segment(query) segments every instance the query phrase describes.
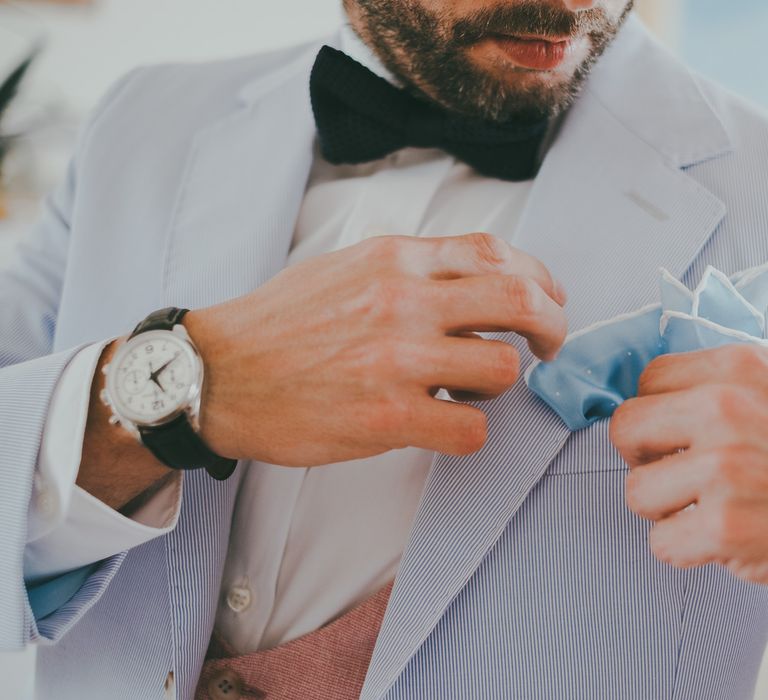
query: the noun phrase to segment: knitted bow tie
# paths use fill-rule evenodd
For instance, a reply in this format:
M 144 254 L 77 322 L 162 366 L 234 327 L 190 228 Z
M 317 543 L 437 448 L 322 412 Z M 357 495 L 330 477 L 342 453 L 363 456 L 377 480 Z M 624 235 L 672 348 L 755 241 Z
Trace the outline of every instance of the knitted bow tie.
M 323 46 L 316 59 L 310 78 L 310 91 L 321 153 L 332 164 L 355 164 L 373 161 L 406 147 L 438 148 L 452 155 L 484 175 L 510 181 L 528 180 L 535 175 L 539 150 L 548 125 L 546 119 L 536 122 L 499 124 L 470 118 L 444 110 L 397 88 L 345 54 L 328 46 Z

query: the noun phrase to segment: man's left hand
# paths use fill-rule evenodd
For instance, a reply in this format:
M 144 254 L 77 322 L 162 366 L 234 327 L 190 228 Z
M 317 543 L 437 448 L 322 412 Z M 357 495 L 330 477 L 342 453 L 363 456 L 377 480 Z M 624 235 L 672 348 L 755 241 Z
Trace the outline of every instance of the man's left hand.
M 768 585 L 768 347 L 734 344 L 711 350 L 660 356 L 648 365 L 640 379 L 637 398 L 630 399 L 617 409 L 611 423 L 611 439 L 631 469 L 626 481 L 626 498 L 631 511 L 655 522 L 650 535 L 650 547 L 657 558 L 683 569 L 715 562 L 724 565 L 739 578 Z

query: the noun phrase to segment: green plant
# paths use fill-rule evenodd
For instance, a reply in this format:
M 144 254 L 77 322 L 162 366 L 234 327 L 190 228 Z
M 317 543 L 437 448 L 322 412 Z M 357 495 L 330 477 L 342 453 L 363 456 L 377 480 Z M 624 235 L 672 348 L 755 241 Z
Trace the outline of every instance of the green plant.
M 16 96 L 19 88 L 28 70 L 36 56 L 36 52 L 33 52 L 24 59 L 10 74 L 0 85 L 0 172 L 2 168 L 3 161 L 17 135 L 5 134 L 3 131 L 3 118 L 12 102 Z

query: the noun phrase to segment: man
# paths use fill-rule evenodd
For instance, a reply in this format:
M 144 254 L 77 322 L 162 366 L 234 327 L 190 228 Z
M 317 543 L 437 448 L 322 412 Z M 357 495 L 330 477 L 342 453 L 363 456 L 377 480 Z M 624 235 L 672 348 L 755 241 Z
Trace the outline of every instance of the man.
M 320 45 L 224 63 L 144 69 L 126 78 L 106 97 L 87 127 L 67 179 L 2 283 L 0 399 L 3 494 L 2 634 L 5 649 L 40 641 L 38 695 L 44 698 L 282 697 L 445 698 L 751 698 L 768 628 L 764 530 L 768 460 L 762 436 L 768 396 L 759 379 L 764 350 L 727 349 L 663 359 L 647 368 L 639 397 L 622 406 L 609 433 L 606 421 L 573 435 L 517 378 L 534 357 L 553 359 L 567 332 L 655 301 L 656 269 L 662 265 L 690 285 L 710 263 L 731 274 L 768 259 L 764 222 L 768 127 L 750 108 L 689 74 L 645 35 L 624 0 L 527 1 L 348 0 L 350 28 Z M 626 465 L 609 438 L 637 471 L 629 477 L 629 505 L 654 521 L 656 559 L 648 545 L 649 524 L 625 506 Z

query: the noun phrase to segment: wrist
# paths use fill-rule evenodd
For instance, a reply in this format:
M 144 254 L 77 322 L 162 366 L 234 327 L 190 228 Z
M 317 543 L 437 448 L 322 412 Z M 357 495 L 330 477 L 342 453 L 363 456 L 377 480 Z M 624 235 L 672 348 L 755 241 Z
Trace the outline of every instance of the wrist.
M 203 363 L 205 378 L 202 386 L 200 408 L 198 419 L 200 437 L 217 454 L 233 457 L 240 456 L 231 438 L 230 422 L 223 412 L 227 402 L 221 399 L 223 375 L 218 361 L 222 355 L 220 345 L 224 337 L 221 330 L 217 328 L 216 313 L 208 309 L 189 311 L 181 322 L 198 351 Z
M 112 508 L 119 510 L 154 484 L 167 477 L 172 470 L 164 465 L 125 431 L 110 423 L 111 411 L 99 398 L 105 384 L 104 369 L 126 338 L 124 337 L 111 342 L 103 349 L 92 381 L 86 429 L 77 481 L 79 486 Z
M 202 436 L 199 420 L 205 382 L 204 364 L 199 349 L 182 322 L 188 310 L 168 306 L 153 312 L 138 324 L 126 341 L 109 351 L 115 355 L 104 369 L 107 384 L 101 398 L 112 410 L 111 423 L 118 423 L 165 465 L 177 470 L 205 469 L 214 479 L 223 480 L 232 475 L 237 462 L 213 450 Z

